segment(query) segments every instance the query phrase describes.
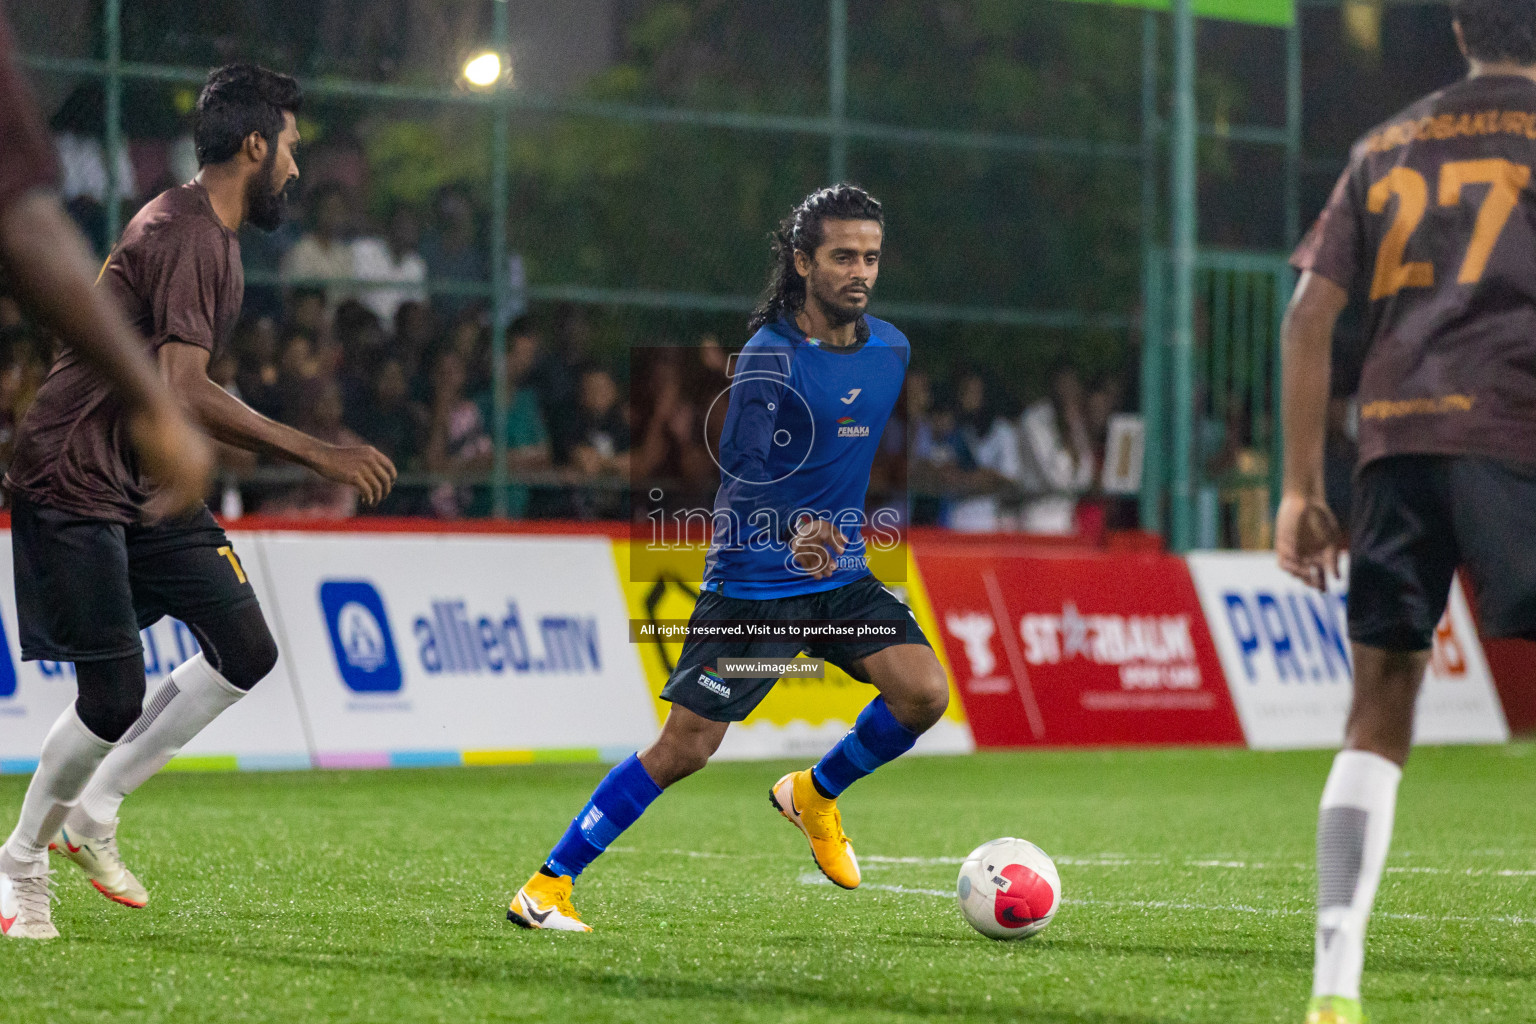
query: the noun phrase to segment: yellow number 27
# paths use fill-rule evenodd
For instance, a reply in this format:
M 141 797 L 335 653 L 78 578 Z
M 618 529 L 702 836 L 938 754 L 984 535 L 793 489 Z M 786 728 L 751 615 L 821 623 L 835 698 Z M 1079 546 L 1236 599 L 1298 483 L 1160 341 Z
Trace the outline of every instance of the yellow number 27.
M 1441 167 L 1438 194 L 1439 206 L 1459 205 L 1465 185 L 1488 184 L 1458 277 L 1460 284 L 1475 284 L 1482 278 L 1495 245 L 1531 176 L 1531 168 L 1498 158 L 1450 162 Z M 1433 265 L 1426 261 L 1402 262 L 1407 242 L 1423 217 L 1428 204 L 1428 188 L 1422 173 L 1400 165 L 1370 187 L 1366 206 L 1373 215 L 1383 213 L 1394 195 L 1398 201 L 1395 215 L 1379 246 L 1370 294 L 1371 301 L 1389 297 L 1405 287 L 1431 287 L 1434 283 Z

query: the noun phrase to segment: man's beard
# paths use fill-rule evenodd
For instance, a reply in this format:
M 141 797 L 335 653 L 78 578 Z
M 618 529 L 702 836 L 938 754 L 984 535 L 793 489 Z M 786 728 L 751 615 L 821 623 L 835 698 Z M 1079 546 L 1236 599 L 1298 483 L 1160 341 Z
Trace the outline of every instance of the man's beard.
M 866 301 L 863 305 L 852 305 L 845 303 L 837 293 L 824 291 L 813 275 L 809 282 L 809 290 L 834 326 L 840 326 L 857 320 L 867 309 L 868 292 L 865 293 Z
M 272 232 L 280 226 L 286 218 L 288 198 L 286 184 L 284 188 L 274 191 L 272 185 L 276 153 L 275 147 L 270 147 L 267 157 L 258 172 L 248 180 L 246 192 L 247 220 L 263 232 Z

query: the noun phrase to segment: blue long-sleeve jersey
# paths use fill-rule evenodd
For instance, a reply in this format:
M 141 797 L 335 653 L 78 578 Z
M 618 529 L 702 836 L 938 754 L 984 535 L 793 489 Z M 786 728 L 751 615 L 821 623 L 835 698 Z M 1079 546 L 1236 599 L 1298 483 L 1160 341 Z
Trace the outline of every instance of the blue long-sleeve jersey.
M 704 587 L 728 597 L 763 599 L 799 595 L 841 587 L 867 574 L 866 535 L 872 527 L 880 536 L 894 538 L 896 523 L 867 522 L 865 503 L 872 464 L 888 419 L 901 391 L 911 349 L 907 338 L 890 324 L 866 315 L 867 340 L 847 348 L 832 347 L 808 338 L 788 319 L 760 328 L 736 359 L 719 451 L 722 475 L 714 506 L 714 538 L 706 563 Z M 806 513 L 833 521 L 849 540 L 832 576 L 816 580 L 792 562 L 788 539 L 795 518 Z

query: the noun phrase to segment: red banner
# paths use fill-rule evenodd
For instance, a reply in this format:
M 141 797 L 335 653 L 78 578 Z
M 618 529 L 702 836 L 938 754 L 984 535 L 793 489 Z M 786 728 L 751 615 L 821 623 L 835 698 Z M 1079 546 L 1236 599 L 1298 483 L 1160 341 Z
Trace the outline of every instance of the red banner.
M 1004 548 L 930 544 L 914 552 L 978 747 L 1133 744 L 1241 744 L 1244 738 L 1186 565 L 1180 558 L 1153 554 L 1031 555 Z

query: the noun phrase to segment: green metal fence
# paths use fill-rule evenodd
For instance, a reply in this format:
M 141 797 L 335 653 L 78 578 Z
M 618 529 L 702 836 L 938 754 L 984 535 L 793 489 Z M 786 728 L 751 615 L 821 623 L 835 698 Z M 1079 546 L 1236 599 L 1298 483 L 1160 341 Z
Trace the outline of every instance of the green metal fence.
M 634 125 L 669 126 L 824 140 L 830 181 L 846 177 L 850 142 L 929 148 L 946 153 L 991 153 L 1087 162 L 1114 161 L 1139 163 L 1141 177 L 1142 309 L 1148 311 L 1143 349 L 1143 407 L 1154 430 L 1160 430 L 1174 401 L 1169 427 L 1174 451 L 1191 451 L 1189 393 L 1194 371 L 1195 204 L 1195 144 L 1202 137 L 1281 147 L 1285 155 L 1285 242 L 1294 239 L 1299 218 L 1297 176 L 1301 161 L 1301 55 L 1299 27 L 1295 22 L 1275 34 L 1286 66 L 1286 112 L 1284 125 L 1199 124 L 1195 107 L 1194 17 L 1188 0 L 1174 0 L 1171 15 L 1142 12 L 1141 139 L 1139 146 L 1097 140 L 875 123 L 848 115 L 848 0 L 827 0 L 827 94 L 824 114 L 804 116 L 690 109 L 537 94 L 506 85 L 481 93 L 329 78 L 300 79 L 311 96 L 482 110 L 489 119 L 491 244 L 489 281 L 432 283 L 432 291 L 486 296 L 492 304 L 493 481 L 497 515 L 505 514 L 506 474 L 505 311 L 513 300 L 507 273 L 508 142 L 511 123 L 518 115 L 551 114 Z M 125 143 L 121 98 L 124 82 L 202 83 L 207 70 L 123 60 L 122 0 L 101 0 L 102 57 L 88 60 L 27 53 L 24 63 L 41 74 L 98 79 L 105 85 L 108 233 L 117 237 L 121 186 L 116 179 L 117 158 Z M 1101 311 L 957 304 L 932 295 L 880 302 L 882 313 L 903 320 L 1079 330 L 1133 330 L 1136 326 L 1135 309 Z M 600 286 L 589 281 L 532 282 L 520 296 L 530 302 L 550 301 L 708 312 L 750 309 L 752 296 Z M 1152 455 L 1142 505 L 1144 526 L 1161 530 L 1165 470 Z M 1159 118 L 1162 25 L 1173 27 L 1172 121 Z M 493 7 L 493 47 L 506 59 L 510 47 L 507 0 L 489 0 Z M 1164 243 L 1160 179 L 1168 181 L 1168 234 Z M 1191 540 L 1175 518 L 1172 541 L 1182 547 Z M 1171 272 L 1165 274 L 1158 252 L 1171 245 Z M 1161 385 L 1170 373 L 1181 384 L 1170 392 Z M 1171 159 L 1166 178 L 1162 161 L 1166 150 Z
M 1197 251 L 1192 291 L 1193 321 L 1187 371 L 1168 375 L 1143 391 L 1159 395 L 1144 411 L 1147 434 L 1143 498 L 1145 512 L 1159 524 L 1166 523 L 1169 543 L 1176 550 L 1219 547 L 1266 547 L 1270 542 L 1274 508 L 1278 504 L 1281 484 L 1280 327 L 1294 281 L 1294 273 L 1283 256 L 1207 249 Z M 1162 300 L 1173 265 L 1164 252 L 1157 253 L 1148 316 L 1165 323 L 1170 313 Z M 1166 332 L 1151 332 L 1154 339 L 1166 338 Z

